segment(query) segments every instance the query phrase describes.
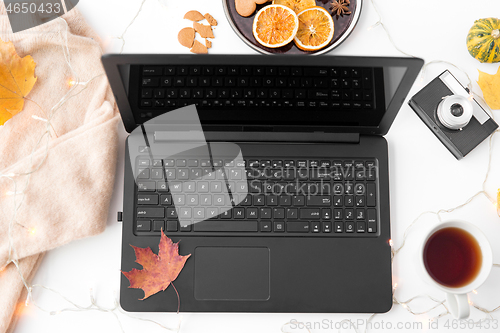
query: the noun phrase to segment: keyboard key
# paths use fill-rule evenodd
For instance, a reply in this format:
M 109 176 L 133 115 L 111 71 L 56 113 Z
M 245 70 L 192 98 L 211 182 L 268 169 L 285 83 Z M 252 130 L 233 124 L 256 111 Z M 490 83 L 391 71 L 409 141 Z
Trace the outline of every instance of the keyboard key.
M 253 197 L 253 205 L 258 206 L 264 206 L 265 204 L 265 196 L 263 195 L 257 195 Z
M 167 213 L 166 215 L 167 219 L 177 219 L 178 215 L 177 217 L 177 212 L 175 208 L 167 208 Z
M 141 106 L 144 107 L 151 107 L 153 104 L 152 100 L 142 100 L 141 102 Z
M 220 215 L 220 218 L 225 219 L 231 219 L 232 217 L 232 211 L 230 210 L 228 210 L 224 212 Z
M 283 219 L 284 217 L 285 212 L 284 208 L 274 208 L 273 211 L 273 218 L 276 219 Z
M 192 230 L 192 226 L 190 222 L 182 222 L 184 223 L 180 223 L 180 231 L 183 232 L 190 232 Z
M 286 218 L 289 219 L 298 219 L 298 209 L 294 208 L 290 208 L 286 210 L 286 214 L 287 214 Z
M 158 231 L 165 230 L 165 225 L 164 227 L 165 222 L 162 220 L 154 220 L 153 223 L 153 231 L 160 232 Z
M 192 75 L 200 75 L 201 73 L 201 68 L 198 66 L 190 66 L 189 70 L 189 74 Z
M 246 218 L 249 219 L 257 219 L 259 216 L 258 209 L 256 208 L 247 208 L 246 211 Z
M 189 74 L 188 69 L 188 67 L 184 66 L 178 66 L 176 69 L 176 74 L 179 75 L 183 75 L 181 76 L 187 75 Z
M 357 195 L 361 195 L 365 194 L 365 188 L 364 184 L 360 183 L 359 183 L 355 185 L 355 194 Z
M 150 177 L 150 169 L 138 169 L 138 172 L 137 179 L 149 179 Z
M 260 231 L 265 232 L 271 232 L 272 230 L 272 222 L 268 221 L 264 221 L 260 222 Z
M 137 201 L 138 204 L 143 205 L 157 205 L 158 203 L 158 195 L 156 194 L 138 194 Z
M 178 213 L 180 218 L 184 220 L 187 219 L 191 219 L 192 215 L 192 209 L 189 207 L 181 207 Z
M 137 183 L 138 191 L 155 191 L 156 189 L 156 183 L 154 182 L 138 181 Z
M 329 95 L 328 90 L 324 89 L 325 90 L 318 89 L 314 89 L 316 90 L 309 90 L 308 93 L 308 98 L 311 99 L 321 99 L 325 100 L 329 98 Z M 302 98 L 304 97 L 299 97 Z
M 272 213 L 271 208 L 267 208 L 261 208 L 260 211 L 260 218 L 263 219 L 271 219 L 272 217 Z
M 309 231 L 309 222 L 287 222 L 286 225 L 286 231 L 288 232 L 295 233 L 293 232 L 302 233 L 308 233 Z
M 164 195 L 162 194 L 160 197 L 160 201 L 162 205 L 172 205 L 172 196 L 170 194 Z
M 144 66 L 142 71 L 143 75 L 148 76 L 155 76 L 162 75 L 163 73 L 163 68 L 160 66 Z
M 291 70 L 291 75 L 294 76 L 301 76 L 302 74 L 302 68 L 298 67 L 293 67 Z
M 160 207 L 155 208 L 149 207 L 141 207 L 137 208 L 137 217 L 146 218 L 163 218 L 165 213 L 164 209 L 163 207 L 159 208 Z
M 342 233 L 343 231 L 343 222 L 335 222 L 334 231 L 336 233 Z
M 166 224 L 166 231 L 169 232 L 174 232 L 178 231 L 178 222 L 176 221 L 167 221 Z
M 253 72 L 254 75 L 259 75 L 257 76 L 264 75 L 265 71 L 264 68 L 260 67 L 254 67 Z
M 306 197 L 298 195 L 300 196 L 294 196 L 293 199 L 293 205 L 296 206 L 304 206 L 305 202 L 305 198 Z
M 332 231 L 332 222 L 324 222 L 323 221 L 322 226 L 323 233 L 331 233 Z
M 137 220 L 136 229 L 136 231 L 150 231 L 151 229 L 151 221 L 149 220 Z
M 274 226 L 273 231 L 276 232 L 284 232 L 285 230 L 285 222 L 274 222 Z
M 306 205 L 309 206 L 330 206 L 332 205 L 331 198 L 330 196 L 316 196 L 312 195 L 314 196 L 308 196 L 306 200 Z
M 244 219 L 245 217 L 245 209 L 243 208 L 234 208 L 233 211 L 233 215 L 235 219 Z
M 163 179 L 163 169 L 157 168 L 153 168 L 151 171 L 151 178 L 154 179 Z
M 315 221 L 313 222 L 311 222 L 311 229 L 313 233 L 317 233 L 321 232 L 321 222 Z
M 366 202 L 367 206 L 372 207 L 376 206 L 376 185 L 373 183 L 367 183 L 366 190 L 366 198 L 367 196 Z
M 356 225 L 356 232 L 360 233 L 364 233 L 366 231 L 365 226 L 366 228 L 365 222 L 357 222 Z
M 291 204 L 291 197 L 289 196 L 284 195 L 279 197 L 279 205 L 282 206 L 290 206 Z
M 214 67 L 210 66 L 205 66 L 202 71 L 203 75 L 213 75 L 214 73 Z
M 371 69 L 363 69 L 362 74 L 363 89 L 371 89 L 372 87 L 372 73 Z
M 354 226 L 354 222 L 350 221 L 345 223 L 345 231 L 348 233 L 353 233 L 355 231 Z
M 214 207 L 210 208 L 206 208 L 205 213 L 206 211 L 206 215 L 205 215 L 207 219 L 213 218 L 217 217 L 217 216 L 219 212 L 218 208 Z
M 271 206 L 277 206 L 278 204 L 278 200 L 276 195 L 267 195 L 266 198 L 266 205 Z
M 194 231 L 197 232 L 258 232 L 258 221 L 226 221 L 228 220 L 215 221 L 209 220 L 211 221 L 205 221 L 199 222 L 194 224 Z
M 320 214 L 320 209 L 315 209 L 317 208 L 309 209 L 304 208 L 300 209 L 300 219 L 311 220 L 316 219 L 320 219 L 321 215 Z
M 363 170 L 356 170 L 355 173 L 355 179 L 358 180 L 364 180 L 366 177 L 366 172 L 363 168 Z
M 159 78 L 153 77 L 149 78 L 143 78 L 142 81 L 142 86 L 145 87 L 155 87 L 159 85 Z
M 369 223 L 376 223 L 377 221 L 377 217 L 376 210 L 372 208 L 368 209 L 367 210 L 367 219 Z

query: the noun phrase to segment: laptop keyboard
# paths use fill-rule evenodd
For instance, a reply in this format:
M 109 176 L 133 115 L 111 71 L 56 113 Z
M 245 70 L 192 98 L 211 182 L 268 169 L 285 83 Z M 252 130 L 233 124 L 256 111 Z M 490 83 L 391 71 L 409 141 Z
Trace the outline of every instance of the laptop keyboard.
M 157 110 L 168 110 L 194 104 L 200 109 L 226 109 L 243 110 L 266 107 L 293 110 L 302 110 L 307 107 L 344 110 L 357 109 L 374 110 L 373 68 L 355 68 L 272 66 L 241 65 L 237 66 L 213 66 L 174 65 L 170 66 L 140 66 L 140 94 L 138 102 L 142 118 L 150 118 L 158 115 Z
M 266 158 L 246 158 L 243 166 L 235 167 L 230 160 L 207 160 L 191 158 L 157 159 L 145 155 L 136 158 L 136 178 L 134 231 L 136 235 L 158 235 L 163 228 L 167 234 L 230 235 L 238 234 L 246 236 L 258 235 L 291 236 L 361 237 L 374 236 L 379 233 L 378 202 L 378 181 L 376 159 L 344 159 L 340 160 L 310 159 L 287 159 L 273 160 Z M 236 193 L 226 197 L 223 193 L 226 188 L 235 193 L 249 192 L 240 199 Z M 246 173 L 246 181 L 241 173 L 243 169 Z

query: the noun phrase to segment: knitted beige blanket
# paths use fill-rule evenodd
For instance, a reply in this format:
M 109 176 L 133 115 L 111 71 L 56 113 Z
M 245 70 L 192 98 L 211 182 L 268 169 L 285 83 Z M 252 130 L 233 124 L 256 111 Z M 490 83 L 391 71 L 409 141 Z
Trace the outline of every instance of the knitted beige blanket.
M 25 101 L 24 110 L 0 127 L 0 333 L 13 331 L 17 314 L 16 307 L 26 301 L 26 290 L 12 259 L 19 259 L 19 269 L 26 280 L 30 281 L 42 259 L 44 252 L 77 239 L 97 234 L 104 230 L 113 187 L 116 163 L 118 112 L 100 60 L 101 50 L 99 38 L 75 8 L 63 16 L 38 27 L 12 34 L 2 1 L 0 5 L 0 38 L 5 41 L 12 41 L 19 56 L 31 55 L 36 63 L 35 75 L 38 79 L 28 97 L 31 101 Z M 56 109 L 52 108 L 72 89 L 67 81 L 77 79 L 83 83 L 76 85 L 70 93 L 75 96 Z M 45 119 L 51 117 L 50 136 L 44 134 L 47 130 L 47 122 L 31 117 L 36 116 Z

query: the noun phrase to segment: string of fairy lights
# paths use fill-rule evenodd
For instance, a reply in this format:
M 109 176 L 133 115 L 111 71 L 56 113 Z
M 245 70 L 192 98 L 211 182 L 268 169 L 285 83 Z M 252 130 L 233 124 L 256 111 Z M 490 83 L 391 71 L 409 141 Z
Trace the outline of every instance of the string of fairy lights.
M 123 311 L 120 306 L 115 295 L 113 307 L 103 307 L 98 304 L 91 288 L 89 305 L 84 306 L 77 304 L 61 293 L 51 288 L 38 284 L 31 285 L 25 278 L 20 268 L 12 234 L 15 224 L 25 229 L 28 235 L 34 236 L 37 229 L 33 226 L 26 226 L 16 221 L 17 213 L 21 207 L 32 174 L 40 169 L 48 155 L 50 138 L 52 138 L 51 129 L 55 137 L 59 136 L 50 123 L 54 115 L 71 99 L 79 95 L 95 80 L 104 76 L 103 72 L 86 81 L 82 82 L 73 67 L 71 61 L 71 55 L 68 44 L 69 25 L 62 17 L 57 19 L 63 23 L 63 27 L 58 33 L 62 41 L 61 46 L 65 61 L 71 72 L 72 78 L 68 80 L 69 90 L 50 110 L 46 118 L 35 115 L 31 116 L 34 121 L 41 121 L 46 124 L 45 131 L 34 146 L 30 155 L 31 168 L 23 173 L 17 173 L 0 174 L 0 178 L 6 179 L 12 183 L 13 189 L 5 194 L 13 198 L 13 212 L 9 221 L 8 236 L 9 245 L 8 254 L 8 261 L 1 267 L 0 271 L 12 262 L 15 266 L 27 293 L 25 305 L 31 304 L 40 310 L 51 315 L 56 315 L 64 312 L 87 311 L 96 311 L 110 313 L 115 317 L 122 332 L 125 332 L 118 313 L 129 318 L 152 323 L 165 330 L 179 332 L 183 316 L 178 317 L 178 323 L 175 328 L 168 327 L 156 321 L 131 315 Z M 486 192 L 485 188 L 491 169 L 493 138 L 500 130 L 498 130 L 489 137 L 489 154 L 487 171 L 482 186 L 482 190 L 472 196 L 462 204 L 449 209 L 442 209 L 435 212 L 429 211 L 421 213 L 405 230 L 401 245 L 396 249 L 390 240 L 392 259 L 404 248 L 409 231 L 424 215 L 429 214 L 435 215 L 440 223 L 442 213 L 449 213 L 464 207 L 480 196 L 484 196 L 498 207 L 496 200 Z M 438 308 L 443 308 L 443 312 L 429 320 L 436 320 L 450 313 L 444 301 L 426 294 L 414 296 L 404 301 L 400 301 L 396 297 L 397 282 L 393 286 L 393 303 L 400 305 L 410 313 L 414 315 L 421 315 L 426 314 Z M 55 294 L 72 306 L 56 310 L 48 310 L 36 303 L 33 297 L 33 291 L 36 287 Z M 445 64 L 453 67 L 466 75 L 470 94 L 469 98 L 475 98 L 484 102 L 481 97 L 474 93 L 469 75 L 459 67 L 452 63 L 441 60 L 433 60 L 424 64 L 419 81 L 423 82 L 428 65 L 439 63 Z M 387 35 L 389 40 L 396 50 L 410 57 L 415 56 L 402 50 L 397 46 L 383 22 L 379 11 L 373 0 L 370 0 L 379 18 L 377 22 L 368 28 L 368 30 L 381 26 Z M 140 13 L 146 0 L 142 0 L 138 10 L 133 18 L 119 37 L 113 37 L 122 41 L 120 53 L 124 50 L 125 42 L 125 35 Z M 411 306 L 412 301 L 423 298 L 429 300 L 432 304 L 426 311 L 414 311 Z M 492 318 L 492 313 L 500 310 L 500 305 L 490 310 L 470 302 L 473 307 L 484 313 L 486 317 L 479 321 Z M 43 144 L 45 148 L 44 153 L 37 165 L 33 165 L 33 156 Z M 45 114 L 42 108 L 34 101 L 27 98 L 27 100 L 33 103 Z M 290 325 L 289 321 L 281 327 L 282 332 L 286 332 L 285 328 Z M 376 314 L 372 314 L 367 318 L 367 323 L 373 319 Z M 24 184 L 18 184 L 24 176 Z M 341 322 L 351 322 L 351 319 L 345 319 Z M 500 268 L 500 264 L 493 264 L 494 267 Z M 96 47 L 100 47 L 96 41 Z
M 5 195 L 12 199 L 13 211 L 9 221 L 8 232 L 8 261 L 0 267 L 0 271 L 4 270 L 11 263 L 15 266 L 18 274 L 27 292 L 27 296 L 24 305 L 27 306 L 31 304 L 40 310 L 51 315 L 57 315 L 65 312 L 96 311 L 110 313 L 116 318 L 121 331 L 125 332 L 117 312 L 126 317 L 154 324 L 167 331 L 178 332 L 182 321 L 182 316 L 178 316 L 178 325 L 172 329 L 156 321 L 131 315 L 122 310 L 115 295 L 114 300 L 114 307 L 104 307 L 98 304 L 91 288 L 89 305 L 83 306 L 74 302 L 58 291 L 40 284 L 30 284 L 25 277 L 20 266 L 16 249 L 14 245 L 13 230 L 16 225 L 25 229 L 28 236 L 35 236 L 37 231 L 35 226 L 27 226 L 16 221 L 17 214 L 22 205 L 26 191 L 28 188 L 31 175 L 39 170 L 47 158 L 50 149 L 49 144 L 52 137 L 58 138 L 57 132 L 52 126 L 52 117 L 70 100 L 85 91 L 91 83 L 99 78 L 104 77 L 104 73 L 100 73 L 86 81 L 81 81 L 77 71 L 73 67 L 71 60 L 71 55 L 68 43 L 69 26 L 65 18 L 59 17 L 58 21 L 62 22 L 62 28 L 57 32 L 61 41 L 61 46 L 65 62 L 70 69 L 71 77 L 67 83 L 69 89 L 66 93 L 50 110 L 48 116 L 39 104 L 27 97 L 26 100 L 33 103 L 39 108 L 46 118 L 36 115 L 32 115 L 33 121 L 40 121 L 46 123 L 45 130 L 33 148 L 29 156 L 30 162 L 30 169 L 24 172 L 16 173 L 0 174 L 0 179 L 6 179 L 12 183 L 12 191 L 7 191 Z M 44 289 L 60 297 L 72 306 L 56 310 L 49 310 L 38 304 L 33 297 L 33 291 L 36 288 Z M 143 0 L 136 14 L 120 36 L 115 38 L 123 41 L 119 52 L 122 53 L 125 43 L 124 36 L 141 11 L 145 0 Z M 41 146 L 45 145 L 42 157 L 37 164 L 33 166 L 33 159 L 35 154 Z M 99 44 L 94 42 L 95 46 L 99 48 L 101 54 L 103 53 Z M 24 176 L 24 184 L 19 184 Z
M 494 206 L 498 208 L 498 204 L 495 198 L 490 195 L 486 190 L 486 185 L 491 170 L 493 138 L 500 130 L 499 128 L 489 137 L 488 144 L 488 161 L 487 170 L 482 185 L 481 190 L 473 195 L 463 203 L 455 207 L 447 209 L 441 209 L 437 211 L 426 211 L 417 216 L 404 231 L 402 242 L 400 246 L 395 248 L 392 240 L 390 240 L 391 252 L 391 262 L 393 262 L 394 258 L 405 246 L 408 233 L 415 224 L 420 221 L 421 217 L 427 214 L 435 215 L 440 224 L 442 220 L 441 214 L 448 213 L 464 208 L 477 198 L 484 195 Z M 422 315 L 427 314 L 436 309 L 442 307 L 444 311 L 428 320 L 433 321 L 450 314 L 450 312 L 444 300 L 440 300 L 427 294 L 420 294 L 412 297 L 404 301 L 400 301 L 396 296 L 397 283 L 393 284 L 393 304 L 400 305 L 412 315 Z M 443 64 L 454 67 L 465 75 L 468 81 L 467 86 L 469 90 L 469 99 L 477 98 L 488 110 L 494 120 L 494 114 L 482 98 L 473 91 L 472 81 L 466 71 L 465 71 L 458 66 L 450 62 L 442 60 L 433 60 L 425 63 L 421 71 L 420 82 L 424 81 L 426 69 L 429 65 L 436 64 Z M 382 17 L 374 0 L 370 0 L 378 16 L 378 21 L 367 29 L 371 30 L 376 27 L 381 26 L 395 49 L 408 56 L 414 58 L 415 56 L 402 50 L 397 46 L 388 30 L 382 21 Z M 474 323 L 482 322 L 489 319 L 493 319 L 492 313 L 500 310 L 500 304 L 492 309 L 487 309 L 476 304 L 469 300 L 469 304 L 478 310 L 484 313 L 485 317 Z M 424 298 L 432 302 L 431 307 L 423 311 L 414 311 L 410 305 L 413 301 Z M 372 313 L 367 320 L 367 324 L 377 315 Z M 493 267 L 500 268 L 500 264 L 493 264 Z M 473 290 L 473 293 L 477 294 L 477 290 Z

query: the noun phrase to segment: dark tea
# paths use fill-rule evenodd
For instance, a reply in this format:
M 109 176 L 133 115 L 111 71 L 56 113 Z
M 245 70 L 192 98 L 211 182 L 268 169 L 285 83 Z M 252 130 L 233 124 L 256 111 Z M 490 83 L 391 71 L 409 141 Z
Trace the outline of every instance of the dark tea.
M 468 232 L 460 228 L 453 227 L 449 227 L 438 230 L 430 236 L 425 245 L 423 254 L 424 263 L 428 273 L 435 281 L 447 287 L 456 288 L 462 287 L 473 281 L 479 273 L 482 263 L 482 253 L 479 245 L 476 239 Z

